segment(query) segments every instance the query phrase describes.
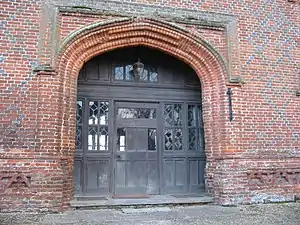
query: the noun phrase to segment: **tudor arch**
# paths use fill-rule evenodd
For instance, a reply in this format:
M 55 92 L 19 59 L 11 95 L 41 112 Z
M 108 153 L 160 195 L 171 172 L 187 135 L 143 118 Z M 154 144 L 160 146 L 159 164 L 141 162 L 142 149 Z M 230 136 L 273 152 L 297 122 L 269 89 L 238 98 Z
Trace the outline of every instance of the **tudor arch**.
M 75 162 L 75 196 L 121 196 L 126 197 L 171 194 L 203 194 L 205 188 L 204 179 L 205 158 L 201 98 L 201 87 L 198 77 L 190 67 L 178 60 L 159 51 L 143 47 L 133 47 L 116 50 L 96 57 L 86 63 L 81 70 L 78 79 L 77 120 Z M 144 65 L 143 72 L 139 74 L 133 74 L 133 63 L 140 59 Z
M 184 30 L 164 22 L 151 19 L 144 18 L 140 20 L 125 19 L 121 21 L 108 21 L 104 23 L 96 23 L 90 26 L 78 30 L 71 34 L 66 38 L 61 46 L 58 58 L 57 72 L 61 80 L 62 87 L 61 92 L 62 107 L 60 115 L 70 115 L 70 117 L 61 117 L 60 142 L 61 152 L 64 157 L 72 158 L 72 162 L 66 169 L 70 172 L 65 172 L 66 182 L 69 188 L 64 192 L 64 202 L 68 202 L 74 195 L 73 189 L 74 185 L 74 166 L 73 162 L 75 150 L 75 140 L 72 138 L 76 136 L 76 108 L 75 110 L 77 95 L 77 76 L 84 63 L 96 56 L 121 48 L 127 47 L 142 46 L 149 47 L 163 52 L 187 63 L 195 72 L 201 81 L 202 109 L 206 160 L 207 164 L 205 181 L 209 191 L 215 194 L 216 200 L 219 195 L 218 188 L 214 182 L 215 161 L 215 157 L 220 156 L 227 147 L 225 128 L 225 116 L 224 112 L 225 92 L 225 85 L 227 77 L 224 61 L 216 53 L 213 48 L 199 37 L 194 36 Z M 144 32 L 145 28 L 148 32 Z

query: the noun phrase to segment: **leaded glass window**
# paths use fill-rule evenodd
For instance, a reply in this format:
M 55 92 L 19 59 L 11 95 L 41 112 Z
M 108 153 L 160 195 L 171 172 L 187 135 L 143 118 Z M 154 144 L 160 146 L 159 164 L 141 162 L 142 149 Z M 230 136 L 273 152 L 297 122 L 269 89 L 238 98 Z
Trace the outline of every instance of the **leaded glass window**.
M 129 119 L 138 119 L 142 118 L 147 119 L 155 119 L 156 117 L 156 109 L 154 108 L 118 108 L 117 115 L 118 118 Z
M 201 106 L 197 104 L 189 105 L 188 106 L 188 112 L 187 116 L 188 126 L 188 150 L 197 151 L 203 151 L 204 144 L 203 133 L 202 117 L 201 112 Z
M 78 100 L 77 103 L 76 121 L 76 142 L 75 140 L 76 149 L 81 149 L 83 148 L 82 143 L 82 130 L 83 116 L 84 102 L 82 100 Z
M 108 102 L 102 101 L 89 101 L 88 106 L 89 104 L 89 115 L 88 122 L 89 126 L 88 131 L 88 150 L 95 151 L 107 151 L 108 149 L 108 113 L 109 107 Z
M 178 151 L 182 151 L 183 149 L 183 124 L 182 119 L 183 105 L 181 104 L 165 104 L 164 111 L 165 130 L 164 141 L 165 150 L 168 151 L 173 151 L 171 150 Z
M 157 83 L 158 81 L 158 73 L 156 68 L 149 66 L 145 66 L 145 67 L 142 73 L 141 73 L 139 77 L 135 77 L 133 72 L 133 68 L 132 64 L 127 64 L 125 65 L 119 65 L 115 66 L 113 71 L 114 75 L 114 80 L 119 81 L 131 81 L 140 82 Z

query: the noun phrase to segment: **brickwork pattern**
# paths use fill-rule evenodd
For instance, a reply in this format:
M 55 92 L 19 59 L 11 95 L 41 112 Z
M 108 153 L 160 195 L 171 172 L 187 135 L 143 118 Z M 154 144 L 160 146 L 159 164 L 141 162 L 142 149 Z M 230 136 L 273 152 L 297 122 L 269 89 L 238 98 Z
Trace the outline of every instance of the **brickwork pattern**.
M 66 209 L 73 194 L 73 168 L 76 84 L 77 74 L 83 63 L 95 55 L 118 47 L 142 44 L 158 48 L 175 56 L 192 66 L 198 74 L 203 85 L 203 97 L 206 149 L 208 160 L 206 177 L 208 189 L 215 195 L 218 204 L 256 203 L 270 201 L 284 201 L 291 200 L 300 195 L 299 178 L 287 179 L 281 184 L 260 183 L 256 172 L 272 178 L 273 170 L 277 173 L 292 173 L 299 177 L 300 153 L 300 108 L 299 97 L 295 93 L 300 90 L 299 17 L 300 5 L 298 1 L 276 0 L 253 1 L 241 0 L 234 1 L 190 0 L 183 1 L 163 0 L 98 1 L 32 0 L 11 1 L 5 0 L 0 2 L 1 21 L 0 30 L 0 176 L 4 183 L 8 182 L 3 174 L 23 174 L 30 179 L 30 186 L 12 184 L 0 194 L 0 211 L 45 210 L 60 211 Z M 189 30 L 190 34 L 184 34 L 176 28 L 163 25 L 154 21 L 140 26 L 138 20 L 132 23 L 118 22 L 115 28 L 111 25 L 99 30 L 95 27 L 82 33 L 69 41 L 59 52 L 58 47 L 74 31 L 95 23 L 127 18 L 134 14 L 174 23 Z M 231 62 L 230 73 L 241 77 L 245 83 L 241 87 L 228 82 L 228 76 L 217 57 L 195 42 L 194 37 L 202 38 L 216 48 L 227 63 Z M 232 17 L 237 19 L 236 37 L 232 37 L 225 26 L 212 26 Z M 234 120 L 228 122 L 228 100 L 226 94 L 226 87 L 232 87 Z M 56 13 L 54 5 L 66 7 L 79 6 L 74 12 Z M 211 12 L 202 17 L 210 17 L 212 24 L 199 25 L 198 13 Z M 150 33 L 134 30 L 139 27 L 148 30 Z M 107 13 L 104 8 L 115 13 Z M 185 21 L 177 19 L 185 16 Z

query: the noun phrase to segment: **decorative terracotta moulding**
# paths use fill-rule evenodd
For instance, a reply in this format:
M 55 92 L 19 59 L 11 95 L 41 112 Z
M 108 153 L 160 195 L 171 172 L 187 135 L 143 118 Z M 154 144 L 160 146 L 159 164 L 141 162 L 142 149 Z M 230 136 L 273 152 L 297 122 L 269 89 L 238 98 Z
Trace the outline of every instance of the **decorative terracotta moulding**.
M 53 69 L 50 65 L 46 64 L 47 65 L 41 65 L 35 68 L 33 71 L 37 73 L 37 75 L 42 76 L 40 75 L 51 76 L 55 76 L 57 74 L 55 70 L 56 69 Z
M 286 170 L 273 170 L 271 171 L 253 171 L 248 173 L 249 184 L 252 185 L 256 186 L 275 185 L 295 185 L 300 184 L 300 171 Z
M 21 184 L 28 188 L 30 187 L 30 182 L 29 184 L 30 177 L 25 175 L 26 174 L 19 173 L 15 173 L 17 174 L 0 174 L 0 194 L 4 193 L 6 189 L 10 188 L 11 187 L 15 184 Z

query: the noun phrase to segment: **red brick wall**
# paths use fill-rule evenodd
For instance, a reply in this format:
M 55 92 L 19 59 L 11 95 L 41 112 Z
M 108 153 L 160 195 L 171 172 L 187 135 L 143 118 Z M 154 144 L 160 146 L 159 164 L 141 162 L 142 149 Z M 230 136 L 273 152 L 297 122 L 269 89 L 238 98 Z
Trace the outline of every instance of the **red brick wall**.
M 216 76 L 204 85 L 204 122 L 206 122 L 206 136 L 208 161 L 207 178 L 209 188 L 214 194 L 218 204 L 254 203 L 268 201 L 282 201 L 293 200 L 295 196 L 300 196 L 300 98 L 295 92 L 300 89 L 299 64 L 300 60 L 299 47 L 299 3 L 285 0 L 273 1 L 214 1 L 210 0 L 198 1 L 144 1 L 130 1 L 138 12 L 142 3 L 144 8 L 163 6 L 173 7 L 179 10 L 189 9 L 204 12 L 229 14 L 237 18 L 237 31 L 238 51 L 233 52 L 233 56 L 237 56 L 232 63 L 232 75 L 239 75 L 245 83 L 239 87 L 228 83 L 227 74 L 223 74 L 223 79 Z M 119 4 L 119 12 L 104 15 L 99 11 L 81 13 L 77 12 L 60 13 L 55 20 L 51 10 L 53 0 L 41 1 L 28 0 L 12 1 L 0 1 L 0 158 L 0 210 L 5 211 L 30 210 L 48 210 L 59 211 L 65 209 L 72 196 L 73 185 L 74 118 L 70 116 L 75 110 L 76 82 L 76 74 L 83 62 L 78 59 L 74 68 L 70 67 L 68 59 L 72 54 L 59 58 L 56 49 L 70 33 L 91 23 L 125 17 L 130 9 Z M 177 22 L 169 18 L 167 20 L 187 28 L 194 36 L 202 38 L 214 46 L 226 60 L 234 60 L 229 55 L 231 44 L 224 29 L 194 24 Z M 228 100 L 226 94 L 226 87 L 232 87 L 234 120 L 228 122 Z M 49 63 L 49 71 L 34 72 L 35 67 Z M 60 5 L 79 5 L 78 0 L 72 1 L 60 1 Z M 17 182 L 8 182 L 19 174 L 24 174 L 23 178 Z M 63 72 L 64 68 L 70 68 L 67 72 L 73 76 L 68 76 Z M 75 51 L 83 44 L 73 45 Z M 149 11 L 149 17 L 153 17 L 153 13 Z M 165 19 L 159 15 L 154 18 Z M 187 59 L 183 59 L 188 63 L 193 61 Z M 166 13 L 162 9 L 157 13 Z M 77 58 L 81 57 L 79 49 Z M 87 58 L 93 56 L 92 51 Z M 69 90 L 66 84 L 73 88 Z M 219 120 L 214 125 L 213 120 Z M 211 115 L 222 116 L 216 118 Z
M 72 32 L 76 30 L 97 22 L 110 20 L 118 18 L 124 18 L 124 16 L 103 15 L 87 14 L 78 13 L 64 12 L 66 13 L 61 13 L 60 18 L 60 36 L 62 40 L 68 36 Z M 192 33 L 202 38 L 206 41 L 210 43 L 221 53 L 224 58 L 227 58 L 227 46 L 225 30 L 224 28 L 215 29 L 213 30 L 208 28 L 204 28 L 196 25 L 180 24 L 180 25 L 188 30 Z

